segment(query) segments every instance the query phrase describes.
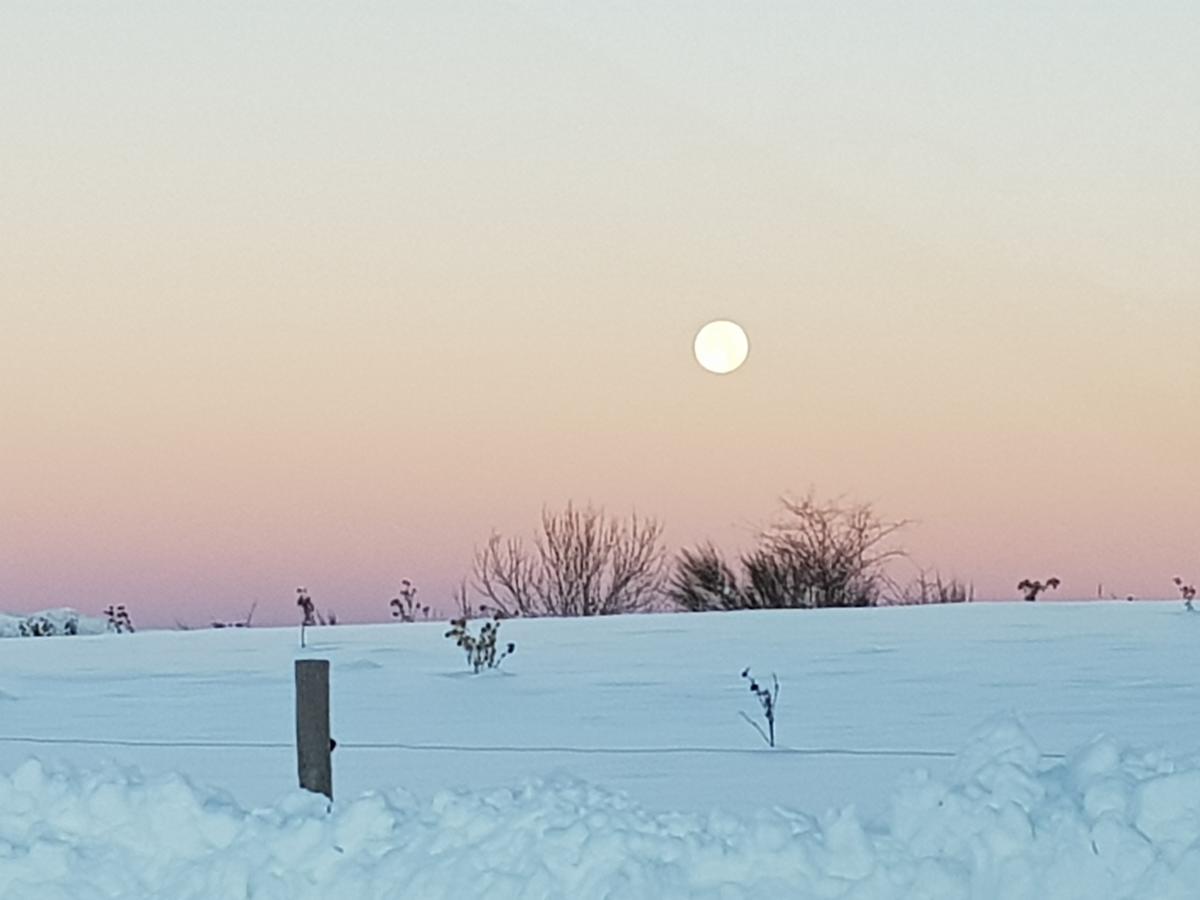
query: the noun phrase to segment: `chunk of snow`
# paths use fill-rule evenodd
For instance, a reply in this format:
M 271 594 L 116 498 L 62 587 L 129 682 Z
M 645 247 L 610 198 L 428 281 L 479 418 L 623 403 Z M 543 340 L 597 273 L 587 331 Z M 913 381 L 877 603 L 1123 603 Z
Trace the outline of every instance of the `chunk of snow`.
M 68 623 L 72 623 L 76 634 L 104 634 L 108 629 L 107 620 L 102 618 L 83 616 L 74 609 L 63 607 L 26 614 L 0 613 L 0 638 L 22 638 L 21 623 L 38 619 L 45 620 L 53 629 L 53 636 L 69 636 Z

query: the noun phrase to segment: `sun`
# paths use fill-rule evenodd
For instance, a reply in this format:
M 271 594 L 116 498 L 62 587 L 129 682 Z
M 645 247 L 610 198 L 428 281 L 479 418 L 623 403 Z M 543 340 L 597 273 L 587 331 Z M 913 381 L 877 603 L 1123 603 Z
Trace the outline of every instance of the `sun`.
M 707 323 L 697 334 L 694 343 L 694 352 L 697 360 L 703 368 L 716 374 L 728 374 L 740 367 L 746 360 L 749 350 L 749 343 L 745 331 L 736 323 L 726 320 L 718 320 Z

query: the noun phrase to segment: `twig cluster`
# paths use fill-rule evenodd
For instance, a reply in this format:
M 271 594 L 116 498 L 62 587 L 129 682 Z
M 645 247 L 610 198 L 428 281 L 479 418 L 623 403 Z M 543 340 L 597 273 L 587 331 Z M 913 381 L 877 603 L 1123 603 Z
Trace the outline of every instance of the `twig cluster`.
M 253 602 L 244 620 L 238 621 L 225 621 L 215 620 L 211 622 L 210 627 L 215 629 L 234 628 L 247 628 L 251 627 L 252 618 L 257 606 L 257 602 Z
M 302 625 L 307 626 L 312 626 L 317 624 L 317 619 L 315 606 L 306 588 L 300 586 L 297 590 L 297 600 L 296 604 L 302 611 L 303 616 Z
M 1179 590 L 1187 611 L 1196 611 L 1193 604 L 1197 594 L 1197 588 L 1193 585 L 1185 584 L 1181 578 L 1177 576 L 1172 580 Z
M 892 602 L 897 605 L 922 605 L 949 604 L 973 602 L 975 595 L 973 584 L 963 582 L 956 578 L 944 579 L 940 572 L 936 570 L 931 571 L 919 568 L 917 575 L 909 584 L 899 587 Z
M 107 624 L 108 630 L 118 633 L 133 633 L 135 630 L 129 613 L 124 605 L 109 605 L 104 611 L 107 618 Z
M 635 514 L 623 519 L 611 517 L 602 509 L 589 505 L 580 509 L 570 502 L 561 512 L 543 509 L 540 527 L 531 547 L 518 537 L 505 538 L 494 532 L 486 544 L 475 551 L 472 588 L 486 603 L 487 607 L 503 618 L 522 616 L 594 616 L 647 611 L 660 601 L 666 584 L 667 560 L 661 538 L 663 526 L 656 520 Z M 458 598 L 460 609 L 466 606 L 465 584 Z
M 317 624 L 318 619 L 313 601 L 305 588 L 300 586 L 297 590 L 297 605 L 302 611 L 303 616 L 300 626 L 300 648 L 306 648 L 306 628 Z
M 1039 580 L 1022 579 L 1017 585 L 1017 589 L 1023 591 L 1023 599 L 1028 602 L 1032 602 L 1036 601 L 1039 594 L 1048 589 L 1057 589 L 1062 582 L 1056 577 L 1051 577 L 1044 583 Z
M 497 639 L 500 620 L 493 619 L 484 623 L 478 636 L 470 634 L 467 618 L 463 617 L 451 620 L 451 628 L 445 633 L 445 637 L 454 639 L 457 646 L 464 651 L 468 664 L 476 675 L 485 668 L 498 668 L 503 659 L 515 652 L 515 643 L 508 642 L 501 653 L 497 651 Z
M 755 721 L 743 712 L 739 714 L 754 727 L 771 748 L 775 747 L 775 714 L 779 689 L 779 684 L 776 674 L 772 674 L 773 687 L 770 691 L 757 683 L 748 667 L 741 672 L 741 677 L 749 681 L 750 692 L 754 693 L 759 702 L 762 709 L 762 714 L 767 724 L 766 731 Z
M 414 622 L 419 614 L 424 618 L 428 618 L 430 613 L 430 607 L 426 605 L 420 605 L 414 600 L 418 590 L 409 579 L 403 579 L 401 588 L 398 597 L 391 599 L 390 603 L 393 618 L 397 618 L 406 623 Z

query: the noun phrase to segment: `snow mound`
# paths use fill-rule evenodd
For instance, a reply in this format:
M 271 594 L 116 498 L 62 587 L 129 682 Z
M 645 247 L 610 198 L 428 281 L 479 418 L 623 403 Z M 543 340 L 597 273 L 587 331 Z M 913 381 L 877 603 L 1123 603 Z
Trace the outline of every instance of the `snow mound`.
M 0 638 L 13 638 L 29 636 L 22 629 L 22 623 L 30 623 L 39 621 L 50 627 L 49 636 L 104 634 L 108 631 L 107 619 L 84 616 L 72 608 L 54 608 L 35 613 L 14 615 L 0 612 Z
M 82 772 L 29 760 L 0 781 L 0 899 L 149 897 L 296 900 L 336 897 L 340 900 L 599 898 L 839 898 L 867 900 L 1194 900 L 1200 880 L 1200 759 L 1180 763 L 1097 739 L 1061 762 L 1048 767 L 1028 734 L 1015 721 L 998 719 L 973 734 L 947 783 L 917 771 L 900 784 L 882 821 L 864 824 L 851 807 L 816 817 L 778 808 L 747 817 L 648 812 L 625 797 L 562 775 L 486 792 L 442 792 L 425 802 L 404 791 L 374 792 L 327 807 L 323 797 L 296 791 L 269 809 L 246 811 L 220 792 L 195 787 L 179 775 L 146 780 L 135 770 L 109 768 Z

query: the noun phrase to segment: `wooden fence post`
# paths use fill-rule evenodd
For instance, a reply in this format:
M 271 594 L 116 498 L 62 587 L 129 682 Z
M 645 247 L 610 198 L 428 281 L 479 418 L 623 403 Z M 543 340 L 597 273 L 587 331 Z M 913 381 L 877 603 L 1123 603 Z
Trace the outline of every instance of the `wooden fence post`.
M 330 734 L 329 697 L 329 660 L 295 660 L 296 726 L 296 739 L 299 782 L 301 788 L 323 794 L 332 801 L 332 769 L 331 756 L 333 744 Z

